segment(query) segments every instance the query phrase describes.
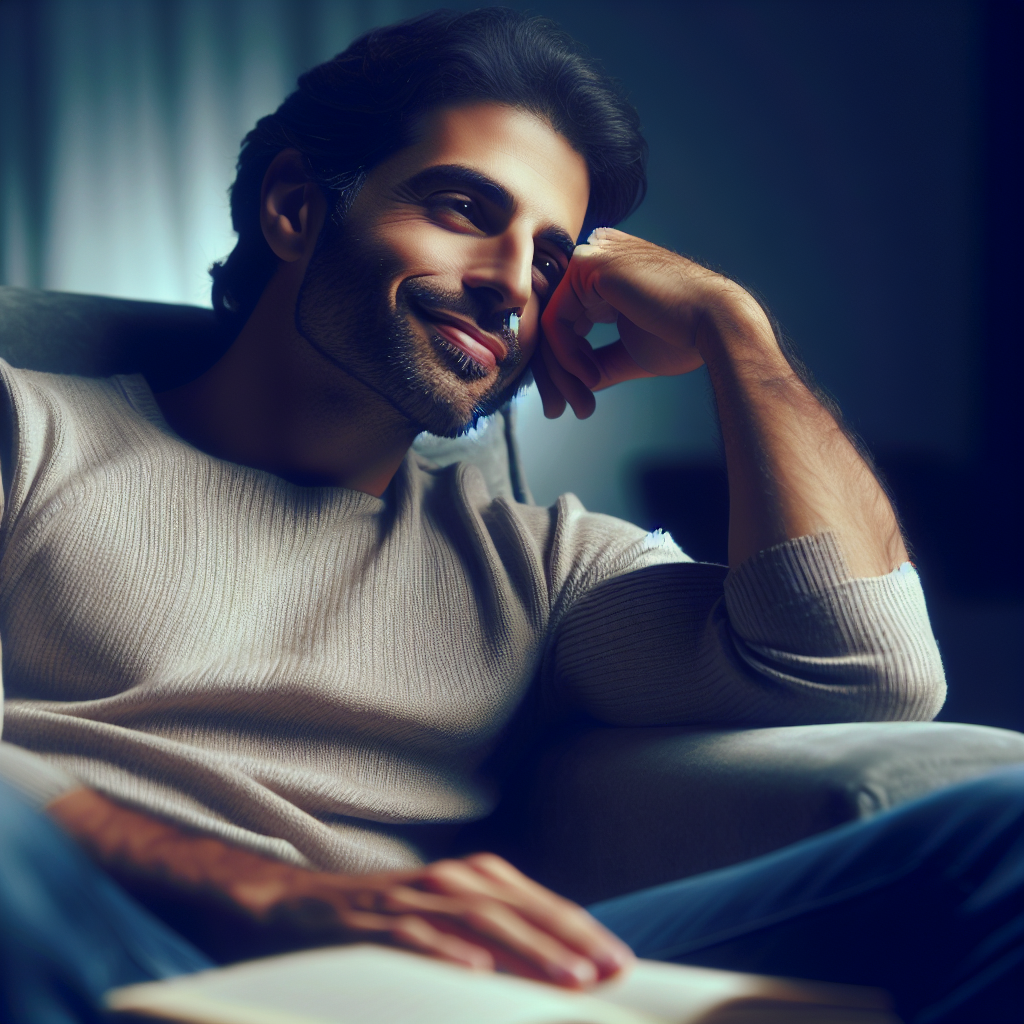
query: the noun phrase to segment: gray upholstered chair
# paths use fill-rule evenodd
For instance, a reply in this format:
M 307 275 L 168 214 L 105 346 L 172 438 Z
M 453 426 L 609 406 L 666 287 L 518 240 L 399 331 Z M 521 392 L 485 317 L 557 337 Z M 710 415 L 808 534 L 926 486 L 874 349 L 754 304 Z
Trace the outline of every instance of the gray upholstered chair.
M 1001 766 L 1024 762 L 1024 734 L 986 727 L 936 723 L 860 723 L 854 724 L 722 730 L 587 727 L 553 742 L 520 771 L 507 804 L 496 814 L 492 843 L 540 880 L 583 903 L 743 860 Z M 45 371 L 97 376 L 123 372 L 143 372 L 157 391 L 189 380 L 215 361 L 225 347 L 209 310 L 95 297 L 0 288 L 0 356 L 13 365 Z M 530 501 L 515 446 L 511 413 L 503 411 L 469 438 L 453 441 L 423 437 L 416 444 L 421 454 L 442 464 L 469 460 L 479 465 L 493 495 Z

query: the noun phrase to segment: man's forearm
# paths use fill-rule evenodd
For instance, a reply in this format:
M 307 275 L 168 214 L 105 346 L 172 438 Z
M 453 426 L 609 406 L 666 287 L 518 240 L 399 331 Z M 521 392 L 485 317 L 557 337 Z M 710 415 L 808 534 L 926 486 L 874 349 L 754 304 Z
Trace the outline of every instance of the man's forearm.
M 68 793 L 48 804 L 48 813 L 85 848 L 118 884 L 178 932 L 218 962 L 229 962 L 347 940 L 348 935 L 336 914 L 316 888 L 318 873 L 269 859 L 211 837 L 177 827 L 171 823 L 117 803 L 84 787 Z
M 837 423 L 794 372 L 779 347 L 767 317 L 753 297 L 734 282 L 679 255 L 614 229 L 599 228 L 575 251 L 567 271 L 541 317 L 546 341 L 534 373 L 549 417 L 561 414 L 567 400 L 581 418 L 594 411 L 593 391 L 639 376 L 686 374 L 706 362 L 715 389 L 727 459 L 730 490 L 730 564 L 735 567 L 759 551 L 792 538 L 829 531 L 834 535 L 854 576 L 884 576 L 907 558 L 895 515 L 875 477 Z M 595 350 L 579 338 L 596 322 L 614 322 L 619 327 L 619 341 Z
M 571 987 L 586 986 L 617 972 L 632 959 L 629 949 L 580 908 L 528 879 L 496 855 L 482 854 L 401 870 L 354 877 L 285 865 L 122 806 L 88 789 L 77 789 L 53 801 L 47 809 L 130 892 L 156 895 L 163 916 L 216 959 L 233 960 L 325 943 L 372 941 L 398 945 L 477 968 L 498 968 Z
M 239 908 L 255 914 L 269 906 L 292 884 L 294 877 L 301 869 L 262 857 L 208 836 L 190 832 L 153 816 L 123 806 L 90 789 L 81 788 L 63 795 L 46 806 L 48 813 L 90 853 L 95 860 L 117 877 L 158 882 L 193 893 L 203 893 L 237 904 Z
M 778 345 L 766 316 L 751 297 L 743 292 L 706 319 L 699 342 L 715 390 L 727 463 L 730 493 L 729 560 L 734 568 L 759 550 L 795 537 L 830 531 L 835 535 L 854 578 L 885 575 L 908 558 L 894 512 L 873 474 L 835 420 L 792 369 Z

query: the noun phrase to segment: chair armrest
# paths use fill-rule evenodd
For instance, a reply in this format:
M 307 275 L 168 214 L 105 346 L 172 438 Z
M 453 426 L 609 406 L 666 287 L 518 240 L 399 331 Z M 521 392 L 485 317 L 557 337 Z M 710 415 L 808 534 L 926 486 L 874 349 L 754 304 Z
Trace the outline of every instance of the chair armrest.
M 503 852 L 538 880 L 584 904 L 749 859 L 843 823 L 865 817 L 946 786 L 1024 760 L 1024 734 L 980 726 L 939 723 L 858 723 L 714 731 L 673 728 L 595 728 L 556 745 L 537 761 L 500 833 L 513 839 Z

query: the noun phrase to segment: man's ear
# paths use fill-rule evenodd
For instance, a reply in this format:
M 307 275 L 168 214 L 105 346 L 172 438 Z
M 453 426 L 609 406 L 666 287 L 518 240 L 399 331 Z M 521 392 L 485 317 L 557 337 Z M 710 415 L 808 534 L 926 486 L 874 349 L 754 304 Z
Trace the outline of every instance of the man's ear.
M 262 182 L 260 217 L 263 233 L 271 249 L 282 261 L 293 262 L 311 254 L 326 214 L 326 202 L 320 188 L 310 180 L 301 154 L 295 149 L 286 149 L 279 153 L 270 164 Z

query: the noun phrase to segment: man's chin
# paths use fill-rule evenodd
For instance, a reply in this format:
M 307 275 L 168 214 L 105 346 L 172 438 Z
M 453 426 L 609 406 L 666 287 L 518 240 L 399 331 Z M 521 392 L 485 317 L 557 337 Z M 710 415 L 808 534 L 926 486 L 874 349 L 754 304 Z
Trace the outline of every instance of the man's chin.
M 441 437 L 454 438 L 464 435 L 478 425 L 479 421 L 491 415 L 504 405 L 528 383 L 530 378 L 525 374 L 511 381 L 500 382 L 496 379 L 489 387 L 474 396 L 472 388 L 452 374 L 447 374 L 447 380 L 432 380 L 423 391 L 408 397 L 412 399 L 408 413 L 420 425 L 422 430 Z
M 490 394 L 478 401 L 467 400 L 467 395 L 452 395 L 449 390 L 435 388 L 409 397 L 408 401 L 399 404 L 406 406 L 405 411 L 421 430 L 441 437 L 454 438 L 464 435 L 478 424 L 480 420 L 496 411 L 503 402 L 496 402 Z
M 519 379 L 503 380 L 500 368 L 483 366 L 441 337 L 433 337 L 414 371 L 406 377 L 409 385 L 404 396 L 396 401 L 425 431 L 438 436 L 453 438 L 463 435 L 476 426 L 480 420 L 494 413 L 519 390 Z

